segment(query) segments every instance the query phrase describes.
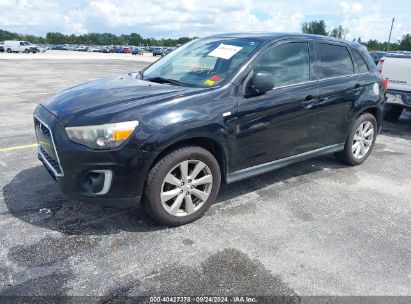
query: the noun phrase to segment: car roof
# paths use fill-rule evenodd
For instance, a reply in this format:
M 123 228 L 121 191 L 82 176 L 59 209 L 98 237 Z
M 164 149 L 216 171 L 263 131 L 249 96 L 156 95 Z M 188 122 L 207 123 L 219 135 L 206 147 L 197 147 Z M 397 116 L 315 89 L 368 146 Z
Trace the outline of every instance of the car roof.
M 281 32 L 238 32 L 236 33 L 226 33 L 218 34 L 206 37 L 207 38 L 236 38 L 251 39 L 258 40 L 264 42 L 268 42 L 290 38 L 301 39 L 309 39 L 314 41 L 331 42 L 338 42 L 346 44 L 355 48 L 359 48 L 363 46 L 357 42 L 353 42 L 341 39 L 328 36 L 308 34 L 299 33 Z
M 219 38 L 249 38 L 263 40 L 275 40 L 287 38 L 307 38 L 315 40 L 323 40 L 342 41 L 347 42 L 347 41 L 328 36 L 317 35 L 309 34 L 298 33 L 280 32 L 240 32 L 236 33 L 226 33 L 213 35 L 208 37 Z

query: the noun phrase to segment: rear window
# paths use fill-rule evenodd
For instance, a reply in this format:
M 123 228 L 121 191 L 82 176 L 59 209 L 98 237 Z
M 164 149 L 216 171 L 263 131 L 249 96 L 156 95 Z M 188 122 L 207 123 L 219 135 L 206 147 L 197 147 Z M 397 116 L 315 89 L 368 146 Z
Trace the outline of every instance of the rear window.
M 322 72 L 322 78 L 328 78 L 349 75 L 354 73 L 354 68 L 352 60 L 350 55 L 346 47 L 342 46 L 327 44 L 319 44 L 319 51 L 321 60 Z
M 362 56 L 359 52 L 353 49 L 352 50 L 353 55 L 358 67 L 360 73 L 365 73 L 369 72 L 369 68 L 366 62 Z

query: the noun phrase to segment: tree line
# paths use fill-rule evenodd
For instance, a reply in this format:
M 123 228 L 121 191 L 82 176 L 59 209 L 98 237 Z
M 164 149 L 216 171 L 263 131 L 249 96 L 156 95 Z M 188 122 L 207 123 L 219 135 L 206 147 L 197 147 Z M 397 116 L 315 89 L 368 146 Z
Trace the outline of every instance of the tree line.
M 48 32 L 45 37 L 21 34 L 0 30 L 0 41 L 9 40 L 25 40 L 39 44 L 73 44 L 96 45 L 131 45 L 138 46 L 142 45 L 171 47 L 183 44 L 195 38 L 185 37 L 181 37 L 176 39 L 164 38 L 160 39 L 150 38 L 143 38 L 140 34 L 136 33 L 117 35 L 109 33 L 91 33 L 80 35 L 71 34 L 67 35 L 57 32 Z M 301 29 L 303 33 L 322 35 L 345 39 L 350 30 L 340 25 L 328 31 L 324 20 L 317 20 L 306 23 L 303 23 Z M 389 50 L 398 50 L 411 51 L 411 34 L 405 34 L 400 40 L 391 42 L 389 46 Z M 387 42 L 380 42 L 375 39 L 371 39 L 367 41 L 363 41 L 359 37 L 353 40 L 364 45 L 370 50 L 387 50 Z
M 349 29 L 345 28 L 340 25 L 334 28 L 330 31 L 327 31 L 326 24 L 324 20 L 315 21 L 317 20 L 306 23 L 303 23 L 301 28 L 303 33 L 322 35 L 326 36 L 330 36 L 342 39 L 345 39 L 347 34 L 349 33 Z M 401 39 L 397 41 L 390 42 L 388 50 L 392 51 L 398 50 L 407 51 L 411 51 L 411 34 L 403 35 Z M 387 50 L 388 42 L 380 42 L 375 39 L 371 39 L 367 41 L 362 41 L 360 37 L 352 40 L 362 44 L 368 48 L 368 50 Z
M 118 35 L 107 33 L 91 33 L 80 35 L 67 35 L 57 32 L 48 32 L 45 37 L 15 33 L 3 30 L 0 30 L 0 41 L 9 40 L 23 40 L 38 44 L 72 44 L 95 45 L 131 45 L 138 46 L 142 45 L 157 46 L 155 45 L 162 46 L 171 47 L 183 44 L 195 38 L 181 37 L 176 39 L 164 38 L 159 39 L 151 38 L 144 38 L 139 34 L 135 33 Z

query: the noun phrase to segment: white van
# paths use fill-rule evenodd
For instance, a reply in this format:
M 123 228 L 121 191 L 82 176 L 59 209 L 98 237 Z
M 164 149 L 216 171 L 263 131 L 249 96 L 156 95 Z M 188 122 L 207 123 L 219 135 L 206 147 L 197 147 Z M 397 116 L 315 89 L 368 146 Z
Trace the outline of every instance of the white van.
M 4 42 L 4 50 L 9 53 L 16 52 L 20 52 L 31 53 L 29 52 L 36 53 L 37 51 L 37 46 L 26 41 L 19 41 L 7 40 L 5 41 Z

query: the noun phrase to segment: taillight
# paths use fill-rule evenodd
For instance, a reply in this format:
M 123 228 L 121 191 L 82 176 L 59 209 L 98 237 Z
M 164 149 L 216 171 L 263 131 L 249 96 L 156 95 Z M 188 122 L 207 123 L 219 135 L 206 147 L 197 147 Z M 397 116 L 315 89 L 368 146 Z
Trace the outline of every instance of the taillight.
M 384 91 L 385 90 L 387 90 L 388 86 L 388 79 L 387 78 L 383 78 L 382 82 L 383 82 Z
M 382 72 L 383 64 L 385 59 L 383 58 L 381 59 L 380 59 L 377 65 L 377 68 L 380 73 Z

